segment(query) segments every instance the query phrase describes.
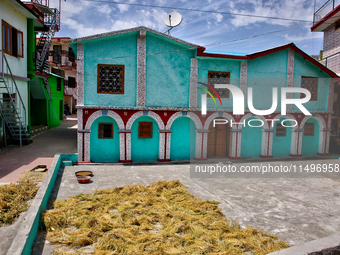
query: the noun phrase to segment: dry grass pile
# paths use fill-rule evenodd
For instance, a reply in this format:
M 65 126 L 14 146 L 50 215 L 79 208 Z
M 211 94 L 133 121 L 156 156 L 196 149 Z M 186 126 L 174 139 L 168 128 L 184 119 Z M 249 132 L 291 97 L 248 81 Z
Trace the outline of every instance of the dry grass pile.
M 55 200 L 54 209 L 47 211 L 43 214 L 43 220 L 48 230 L 47 239 L 54 244 L 60 244 L 64 247 L 60 249 L 54 254 L 85 254 L 82 248 L 92 248 L 92 254 L 212 254 L 241 254 L 245 251 L 251 251 L 255 254 L 264 254 L 288 247 L 286 243 L 277 240 L 277 237 L 249 227 L 243 229 L 236 223 L 226 219 L 218 208 L 218 202 L 212 201 L 206 201 L 193 197 L 179 181 L 159 181 L 146 186 L 136 184 L 112 189 L 94 191 L 92 194 L 81 194 L 65 200 Z
M 48 172 L 37 172 L 29 170 L 25 172 L 24 173 L 20 179 L 20 181 L 27 182 L 42 182 L 44 179 L 47 173 Z
M 27 201 L 34 198 L 39 188 L 36 184 L 32 183 L 24 182 L 20 182 L 16 183 L 13 183 L 5 185 L 0 185 L 0 225 L 12 224 L 18 215 L 22 212 L 27 210 L 28 206 Z

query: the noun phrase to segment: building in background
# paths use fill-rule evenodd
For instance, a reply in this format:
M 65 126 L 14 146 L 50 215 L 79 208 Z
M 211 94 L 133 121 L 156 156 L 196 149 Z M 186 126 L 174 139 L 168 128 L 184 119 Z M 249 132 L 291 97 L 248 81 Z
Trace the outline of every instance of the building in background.
M 323 43 L 323 50 L 321 55 L 320 53 L 320 59 L 325 66 L 334 72 L 338 75 L 340 75 L 340 0 L 327 0 L 314 14 L 313 21 L 313 25 L 310 30 L 313 32 L 324 32 Z M 339 137 L 340 135 L 340 82 L 338 79 L 335 84 L 334 91 L 334 98 L 332 123 L 333 135 Z
M 278 157 L 283 156 L 328 155 L 333 97 L 334 78 L 339 78 L 336 74 L 302 51 L 292 43 L 252 54 L 238 55 L 209 53 L 202 47 L 145 27 L 139 27 L 131 29 L 117 31 L 70 40 L 71 45 L 76 53 L 78 61 L 78 101 L 77 105 L 78 125 L 78 162 L 103 162 L 166 161 L 190 159 L 203 160 L 214 158 Z M 208 84 L 233 84 L 246 93 L 247 88 L 253 88 L 254 108 L 264 110 L 270 109 L 273 87 L 280 89 L 288 87 L 305 88 L 311 92 L 312 99 L 303 105 L 313 114 L 307 117 L 294 105 L 289 105 L 286 116 L 281 115 L 281 100 L 278 96 L 278 104 L 275 112 L 265 116 L 257 116 L 251 113 L 247 105 L 244 115 L 234 115 L 232 95 L 227 89 L 216 89 L 221 99 L 221 105 L 218 99 L 207 98 L 207 115 L 201 115 L 202 101 L 202 94 L 206 94 Z M 234 125 L 213 125 L 213 119 L 226 120 Z M 249 122 L 255 123 L 263 123 L 263 127 L 250 127 Z M 282 120 L 289 125 L 298 124 L 293 128 L 284 127 Z M 298 94 L 289 94 L 288 98 L 301 98 Z M 271 119 L 281 120 L 271 125 Z
M 31 134 L 34 130 L 43 127 L 51 128 L 60 125 L 60 122 L 63 118 L 63 112 L 64 78 L 60 76 L 50 73 L 48 61 L 49 48 L 55 32 L 59 30 L 60 26 L 60 17 L 58 9 L 54 8 L 49 8 L 48 1 L 39 0 L 27 1 L 23 2 L 18 0 L 5 0 L 0 2 L 1 41 L 0 86 L 0 100 L 1 134 L 0 146 L 15 142 L 28 142 L 32 141 Z M 36 46 L 36 37 L 39 33 L 40 38 Z
M 48 61 L 49 61 L 51 67 L 50 72 L 58 75 L 64 77 L 64 103 L 67 103 L 70 108 L 71 113 L 76 113 L 77 93 L 77 84 L 76 80 L 77 70 L 75 55 L 72 49 L 69 44 L 69 37 L 54 37 L 50 48 Z

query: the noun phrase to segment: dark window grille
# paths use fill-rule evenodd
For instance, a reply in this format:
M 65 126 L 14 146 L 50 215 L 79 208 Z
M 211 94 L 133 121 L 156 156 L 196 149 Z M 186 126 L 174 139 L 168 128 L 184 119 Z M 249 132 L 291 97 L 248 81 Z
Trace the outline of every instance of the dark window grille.
M 61 78 L 58 78 L 57 76 L 57 91 L 61 91 Z
M 120 94 L 124 94 L 124 66 L 118 65 L 98 65 L 98 85 L 97 92 L 100 93 Z
M 286 136 L 286 127 L 284 127 L 281 123 L 277 123 L 276 126 L 276 136 Z
M 305 123 L 304 130 L 304 135 L 307 136 L 314 136 L 314 123 Z
M 230 73 L 228 72 L 223 72 L 209 71 L 208 74 L 208 85 L 209 85 L 214 88 L 221 98 L 229 98 L 229 90 L 224 88 L 218 88 L 220 89 L 215 88 L 215 84 L 229 84 Z M 208 90 L 209 92 L 213 94 L 214 94 L 209 88 Z
M 111 123 L 99 123 L 99 127 L 98 138 L 104 139 L 107 138 L 113 138 L 113 124 Z
M 69 75 L 68 80 L 68 87 L 71 88 L 76 88 L 76 79 L 74 77 L 70 77 Z

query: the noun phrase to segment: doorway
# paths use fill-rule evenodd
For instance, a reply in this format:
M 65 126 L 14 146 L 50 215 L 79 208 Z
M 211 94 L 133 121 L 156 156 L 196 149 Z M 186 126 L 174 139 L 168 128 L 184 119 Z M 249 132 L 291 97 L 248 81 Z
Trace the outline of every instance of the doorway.
M 228 157 L 229 153 L 229 130 L 230 128 L 228 124 L 216 124 L 214 128 L 213 124 L 214 126 L 214 122 L 213 120 L 210 124 L 209 128 L 208 139 L 208 143 L 207 154 L 208 158 L 221 158 Z

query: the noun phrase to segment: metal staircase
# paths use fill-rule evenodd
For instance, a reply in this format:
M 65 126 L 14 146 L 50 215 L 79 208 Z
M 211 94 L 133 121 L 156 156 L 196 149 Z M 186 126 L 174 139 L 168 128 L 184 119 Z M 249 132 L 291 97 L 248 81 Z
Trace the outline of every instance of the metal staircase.
M 7 60 L 4 52 L 0 49 L 0 111 L 0 115 L 7 126 L 10 133 L 14 140 L 20 141 L 20 147 L 22 146 L 22 142 L 25 141 L 29 142 L 31 138 L 30 134 L 27 128 L 27 124 L 26 109 L 17 86 L 12 74 L 10 67 Z
M 59 30 L 60 22 L 60 13 L 56 8 L 52 9 L 53 14 L 45 13 L 44 20 L 44 24 L 48 25 L 50 29 L 46 32 L 42 32 L 36 48 L 37 52 L 36 61 L 36 65 L 37 71 L 41 73 L 50 71 L 49 70 L 49 64 L 47 61 L 49 55 L 49 51 L 54 35 L 57 30 Z
M 49 100 L 52 100 L 51 95 L 51 89 L 47 78 L 44 78 L 43 80 L 44 86 L 48 94 L 49 98 Z

